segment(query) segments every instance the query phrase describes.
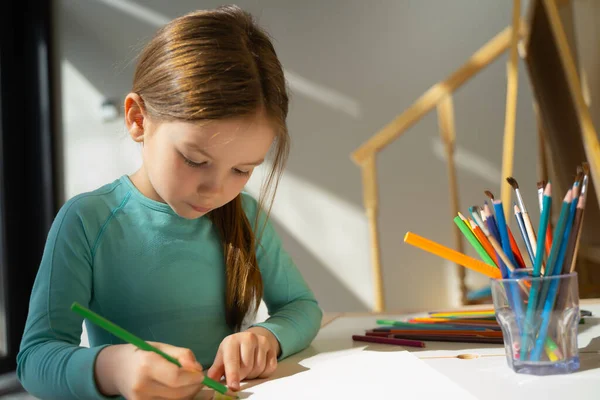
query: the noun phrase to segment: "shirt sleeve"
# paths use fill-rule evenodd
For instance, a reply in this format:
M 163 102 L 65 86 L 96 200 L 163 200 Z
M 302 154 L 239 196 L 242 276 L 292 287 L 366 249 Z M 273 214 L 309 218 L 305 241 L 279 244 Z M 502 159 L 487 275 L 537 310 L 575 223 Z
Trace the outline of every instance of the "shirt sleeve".
M 89 241 L 95 239 L 86 228 L 84 219 L 81 212 L 81 199 L 78 203 L 73 199 L 65 204 L 58 213 L 51 227 L 31 294 L 28 315 L 17 359 L 17 376 L 25 390 L 37 397 L 45 399 L 108 399 L 97 390 L 94 374 L 95 359 L 104 346 L 89 348 L 80 346 L 83 318 L 70 309 L 72 303 L 76 301 L 88 308 L 91 296 L 92 278 L 92 248 Z
M 265 217 L 262 211 L 256 227 L 259 240 L 257 247 L 257 259 L 262 276 L 264 291 L 263 299 L 268 309 L 269 317 L 266 321 L 254 324 L 269 330 L 278 339 L 281 349 L 279 361 L 308 347 L 319 331 L 322 318 L 322 311 L 313 293 L 288 253 L 283 247 L 281 241 L 272 224 Z M 252 198 L 253 206 L 257 210 L 257 203 Z

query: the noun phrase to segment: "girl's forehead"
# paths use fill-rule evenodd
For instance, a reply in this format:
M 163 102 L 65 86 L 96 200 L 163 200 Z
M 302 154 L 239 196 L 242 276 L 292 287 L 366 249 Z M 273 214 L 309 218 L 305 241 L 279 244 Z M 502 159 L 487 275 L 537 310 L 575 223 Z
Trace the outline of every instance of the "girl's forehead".
M 274 127 L 271 121 L 260 115 L 250 117 L 244 117 L 218 120 L 194 122 L 178 121 L 170 121 L 162 124 L 165 129 L 182 136 L 188 136 L 203 140 L 214 140 L 224 136 L 235 136 L 241 134 L 274 134 Z
M 240 119 L 218 120 L 198 123 L 190 122 L 171 121 L 161 126 L 163 132 L 171 137 L 173 141 L 191 151 L 208 151 L 229 150 L 240 146 L 248 151 L 266 152 L 275 137 L 274 125 L 269 120 L 258 118 L 238 118 Z

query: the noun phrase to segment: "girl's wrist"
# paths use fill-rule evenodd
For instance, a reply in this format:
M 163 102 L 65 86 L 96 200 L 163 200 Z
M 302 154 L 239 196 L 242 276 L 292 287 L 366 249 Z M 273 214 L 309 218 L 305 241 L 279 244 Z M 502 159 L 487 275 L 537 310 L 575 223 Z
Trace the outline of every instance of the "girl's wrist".
M 251 327 L 246 330 L 254 333 L 258 335 L 264 336 L 268 341 L 273 352 L 279 357 L 281 351 L 280 344 L 278 340 L 272 332 L 265 328 L 257 326 Z
M 118 378 L 120 375 L 119 369 L 123 363 L 121 359 L 125 345 L 110 345 L 101 350 L 97 355 L 94 367 L 94 374 L 97 390 L 105 396 L 115 396 L 121 394 L 119 389 Z

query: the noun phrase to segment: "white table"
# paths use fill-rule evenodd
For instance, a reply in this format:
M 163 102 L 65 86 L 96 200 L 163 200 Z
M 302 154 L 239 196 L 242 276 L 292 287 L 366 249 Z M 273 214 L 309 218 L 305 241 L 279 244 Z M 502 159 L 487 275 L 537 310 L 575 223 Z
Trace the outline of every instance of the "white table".
M 592 311 L 593 317 L 586 317 L 586 324 L 578 326 L 580 330 L 578 340 L 580 350 L 581 366 L 579 371 L 566 375 L 557 375 L 541 377 L 515 373 L 507 365 L 503 345 L 438 342 L 428 342 L 425 348 L 404 347 L 400 349 L 409 351 L 427 364 L 478 399 L 495 400 L 528 400 L 542 398 L 546 399 L 575 400 L 600 399 L 600 300 L 583 300 L 580 308 Z M 392 351 L 391 346 L 396 352 L 399 346 L 393 346 L 370 343 L 353 342 L 351 338 L 352 334 L 362 334 L 365 330 L 376 326 L 376 320 L 383 318 L 402 319 L 425 314 L 357 314 L 347 313 L 324 317 L 324 323 L 319 333 L 309 348 L 281 362 L 275 374 L 266 381 L 292 375 L 308 369 L 299 363 L 306 365 L 309 360 L 311 365 L 339 356 L 362 347 L 366 350 Z M 250 388 L 263 384 L 266 380 L 249 381 L 243 388 Z M 315 399 L 319 398 L 315 387 Z M 398 391 L 398 398 L 403 398 Z

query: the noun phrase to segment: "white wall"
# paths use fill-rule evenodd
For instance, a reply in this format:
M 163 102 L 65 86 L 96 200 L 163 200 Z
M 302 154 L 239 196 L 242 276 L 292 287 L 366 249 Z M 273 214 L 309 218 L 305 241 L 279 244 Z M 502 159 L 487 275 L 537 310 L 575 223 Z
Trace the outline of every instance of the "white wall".
M 275 203 L 274 220 L 283 240 L 326 311 L 353 311 L 371 309 L 373 302 L 367 223 L 363 213 L 360 169 L 350 161 L 349 154 L 407 107 L 430 86 L 453 72 L 475 51 L 511 22 L 511 3 L 507 1 L 434 0 L 344 1 L 247 0 L 236 3 L 259 17 L 259 22 L 271 32 L 292 89 L 289 127 L 293 142 L 291 158 Z M 97 115 L 102 97 L 115 98 L 119 105 L 130 87 L 134 56 L 140 47 L 163 22 L 197 7 L 211 8 L 221 1 L 177 1 L 61 0 L 59 22 L 62 62 L 67 198 L 133 171 L 139 162 L 139 153 L 126 134 L 122 120 L 103 124 Z M 380 154 L 378 162 L 381 191 L 380 228 L 387 303 L 391 309 L 431 309 L 458 304 L 455 269 L 445 261 L 402 243 L 403 235 L 410 230 L 452 247 L 453 241 L 445 162 L 440 151 L 436 116 L 433 112 Z M 460 195 L 463 213 L 469 205 L 483 204 L 485 188 L 500 196 L 500 173 L 505 104 L 506 54 L 455 93 Z M 534 211 L 536 130 L 526 69 L 519 64 L 519 89 L 514 173 Z M 477 287 L 486 281 L 471 273 L 468 280 Z M 255 178 L 248 190 L 255 191 Z

